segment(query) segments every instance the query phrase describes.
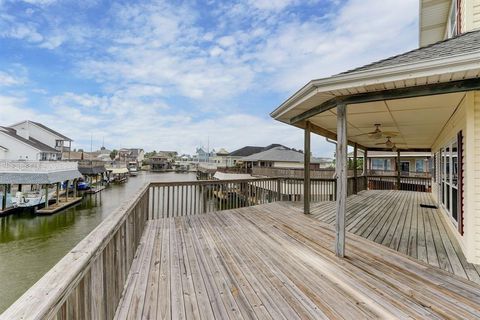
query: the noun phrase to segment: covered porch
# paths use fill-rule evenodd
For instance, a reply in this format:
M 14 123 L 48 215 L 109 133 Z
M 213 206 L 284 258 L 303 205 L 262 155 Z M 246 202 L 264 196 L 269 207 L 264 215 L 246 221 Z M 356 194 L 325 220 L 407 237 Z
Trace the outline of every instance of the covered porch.
M 348 146 L 353 148 L 354 163 L 359 148 L 363 150 L 365 155 L 372 151 L 392 151 L 397 153 L 396 182 L 390 183 L 394 189 L 401 189 L 401 155 L 407 152 L 430 152 L 433 156 L 431 190 L 421 190 L 431 192 L 432 202 L 438 206 L 448 222 L 446 228 L 451 230 L 469 262 L 480 263 L 480 247 L 479 234 L 480 209 L 475 198 L 479 195 L 477 165 L 480 154 L 478 134 L 480 126 L 480 69 L 476 60 L 478 60 L 480 32 L 476 31 L 380 61 L 323 79 L 312 80 L 272 112 L 271 116 L 277 120 L 304 129 L 305 137 L 304 149 L 306 154 L 311 154 L 310 135 L 314 133 L 324 136 L 336 144 L 336 174 L 337 180 L 335 216 L 336 240 L 336 253 L 340 258 L 345 256 L 345 225 L 348 214 L 347 185 Z M 310 179 L 308 157 L 305 157 L 305 189 L 307 194 Z M 303 209 L 305 214 L 311 213 L 311 199 L 305 195 Z

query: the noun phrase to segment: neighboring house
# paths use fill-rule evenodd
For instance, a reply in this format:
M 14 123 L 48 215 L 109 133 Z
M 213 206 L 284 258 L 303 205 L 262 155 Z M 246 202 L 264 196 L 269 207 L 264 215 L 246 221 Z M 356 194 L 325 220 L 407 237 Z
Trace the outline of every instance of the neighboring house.
M 72 140 L 61 134 L 39 123 L 31 121 L 24 121 L 9 127 L 0 127 L 0 159 L 11 160 L 61 160 L 62 154 L 62 150 L 66 151 L 70 150 Z
M 291 149 L 283 146 L 279 146 L 242 158 L 241 160 L 247 168 L 285 168 L 283 169 L 297 168 L 302 169 L 304 165 L 304 156 L 303 152 Z M 311 169 L 325 168 L 330 162 L 328 162 L 323 159 L 311 157 L 310 164 L 311 162 Z
M 338 181 L 343 184 L 336 190 L 346 190 L 346 143 L 371 152 L 397 149 L 402 152 L 431 152 L 434 156 L 433 176 L 430 189 L 432 198 L 427 203 L 436 203 L 442 210 L 446 229 L 457 237 L 460 247 L 469 262 L 480 263 L 480 158 L 480 31 L 471 31 L 480 27 L 480 16 L 477 12 L 480 4 L 479 0 L 451 1 L 433 1 L 421 0 L 420 43 L 426 46 L 326 78 L 313 80 L 309 82 L 272 112 L 271 116 L 278 120 L 337 141 L 337 167 Z M 342 217 L 345 213 L 346 193 L 337 196 L 337 216 Z M 388 135 L 383 132 L 397 132 L 388 145 Z M 381 131 L 377 134 L 370 135 L 376 127 Z M 336 248 L 344 248 L 338 240 Z
M 148 160 L 148 162 L 150 166 L 151 171 L 165 171 L 171 169 L 176 157 L 178 156 L 177 152 L 171 151 L 159 151 L 153 156 L 151 156 Z
M 118 149 L 117 160 L 121 162 L 130 163 L 134 162 L 138 165 L 142 163 L 145 158 L 144 154 L 144 150 L 139 148 L 123 148 L 119 150 Z
M 67 151 L 71 151 L 71 143 L 73 140 L 54 130 L 38 122 L 27 120 L 15 124 L 8 127 L 16 130 L 17 134 L 28 139 L 34 139 L 50 147 L 55 149 L 61 153 Z
M 222 148 L 220 148 L 212 157 L 209 162 L 216 164 L 217 167 L 222 168 L 230 167 L 234 166 L 233 162 L 228 158 L 229 153 L 226 149 Z
M 283 147 L 282 145 L 278 144 L 272 144 L 270 145 L 265 147 L 255 146 L 246 146 L 236 150 L 228 154 L 226 158 L 227 164 L 228 162 L 230 166 L 237 166 L 237 161 L 240 165 L 241 163 L 241 159 L 260 152 L 268 150 L 275 147 Z
M 198 162 L 209 162 L 212 157 L 214 157 L 215 153 L 215 150 L 210 151 L 206 151 L 204 147 L 201 147 L 197 148 L 195 153 L 193 157 L 193 161 Z

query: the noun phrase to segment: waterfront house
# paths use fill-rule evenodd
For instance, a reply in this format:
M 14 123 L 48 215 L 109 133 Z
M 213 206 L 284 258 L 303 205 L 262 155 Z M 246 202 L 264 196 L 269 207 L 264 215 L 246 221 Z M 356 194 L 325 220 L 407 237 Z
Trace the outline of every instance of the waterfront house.
M 233 151 L 227 155 L 227 162 L 231 164 L 231 166 L 237 166 L 237 162 L 242 165 L 241 160 L 241 159 L 260 152 L 268 150 L 275 147 L 279 147 L 283 145 L 279 144 L 272 144 L 265 147 L 255 146 L 246 146 Z
M 193 161 L 196 162 L 209 162 L 211 157 L 212 158 L 215 154 L 215 152 L 214 150 L 210 151 L 211 150 L 205 150 L 205 148 L 203 147 L 199 147 L 195 149 L 197 150 L 193 156 Z
M 177 156 L 177 152 L 171 151 L 159 151 L 154 155 L 152 156 L 147 160 L 151 171 L 166 171 L 172 169 L 175 158 Z
M 118 149 L 117 159 L 118 161 L 126 163 L 134 163 L 138 166 L 144 161 L 145 157 L 144 150 L 140 148 L 123 148 L 119 150 Z
M 60 154 L 65 151 L 71 151 L 71 144 L 73 140 L 58 132 L 49 127 L 37 122 L 29 120 L 26 120 L 21 122 L 14 124 L 8 127 L 16 130 L 17 134 L 27 139 L 31 139 L 40 142 L 57 150 Z
M 344 219 L 346 212 L 346 187 L 347 144 L 367 152 L 397 149 L 397 162 L 403 152 L 430 152 L 434 155 L 431 200 L 440 207 L 449 230 L 454 234 L 469 262 L 480 263 L 480 208 L 477 198 L 480 194 L 479 173 L 477 164 L 480 158 L 480 120 L 480 67 L 478 63 L 480 55 L 480 31 L 471 31 L 480 25 L 471 5 L 475 1 L 421 1 L 421 16 L 420 43 L 425 46 L 434 37 L 428 34 L 427 17 L 442 18 L 445 26 L 441 41 L 343 73 L 322 79 L 312 80 L 270 114 L 276 119 L 305 130 L 305 149 L 310 150 L 309 136 L 311 132 L 337 140 L 336 169 L 338 178 L 337 195 L 337 255 L 344 256 Z M 449 13 L 436 11 L 436 3 L 451 7 Z M 305 212 L 309 213 L 309 203 L 305 200 Z M 387 145 L 389 136 L 392 143 Z
M 240 159 L 246 167 L 250 169 L 255 168 L 271 168 L 294 169 L 303 168 L 304 164 L 304 156 L 303 152 L 282 146 L 278 146 Z M 311 157 L 310 164 L 310 168 L 313 170 L 327 167 L 332 163 L 327 159 L 323 159 Z
M 55 148 L 55 144 L 51 145 L 47 145 L 29 134 L 26 130 L 21 130 L 17 131 L 16 129 L 9 127 L 4 127 L 0 126 L 0 160 L 22 160 L 26 161 L 29 160 L 33 161 L 44 160 L 60 160 L 62 153 Z

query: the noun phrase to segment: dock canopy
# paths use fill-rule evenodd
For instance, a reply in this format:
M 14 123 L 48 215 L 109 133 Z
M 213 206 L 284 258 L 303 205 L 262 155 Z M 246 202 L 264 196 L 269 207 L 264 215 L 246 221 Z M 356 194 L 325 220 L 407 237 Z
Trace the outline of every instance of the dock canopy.
M 53 161 L 14 161 L 2 160 L 0 163 L 0 184 L 51 184 L 75 179 L 82 176 L 78 169 L 78 166 L 76 162 Z
M 111 172 L 113 174 L 124 174 L 129 172 L 128 168 L 108 168 L 107 170 Z

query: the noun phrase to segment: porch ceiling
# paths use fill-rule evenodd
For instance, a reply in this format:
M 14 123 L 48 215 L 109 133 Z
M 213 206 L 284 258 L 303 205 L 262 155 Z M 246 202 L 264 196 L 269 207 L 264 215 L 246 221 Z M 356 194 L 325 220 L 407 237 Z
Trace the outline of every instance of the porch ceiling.
M 358 136 L 375 130 L 375 124 L 380 124 L 381 131 L 392 131 L 400 133 L 391 139 L 399 149 L 430 149 L 440 133 L 465 96 L 465 92 L 445 94 L 404 99 L 388 100 L 358 104 L 347 105 L 347 133 L 349 141 L 370 148 L 386 148 L 386 145 L 377 145 L 377 143 L 385 142 L 387 138 L 375 139 L 366 135 Z M 336 109 L 334 108 L 308 119 L 315 125 L 336 135 Z

